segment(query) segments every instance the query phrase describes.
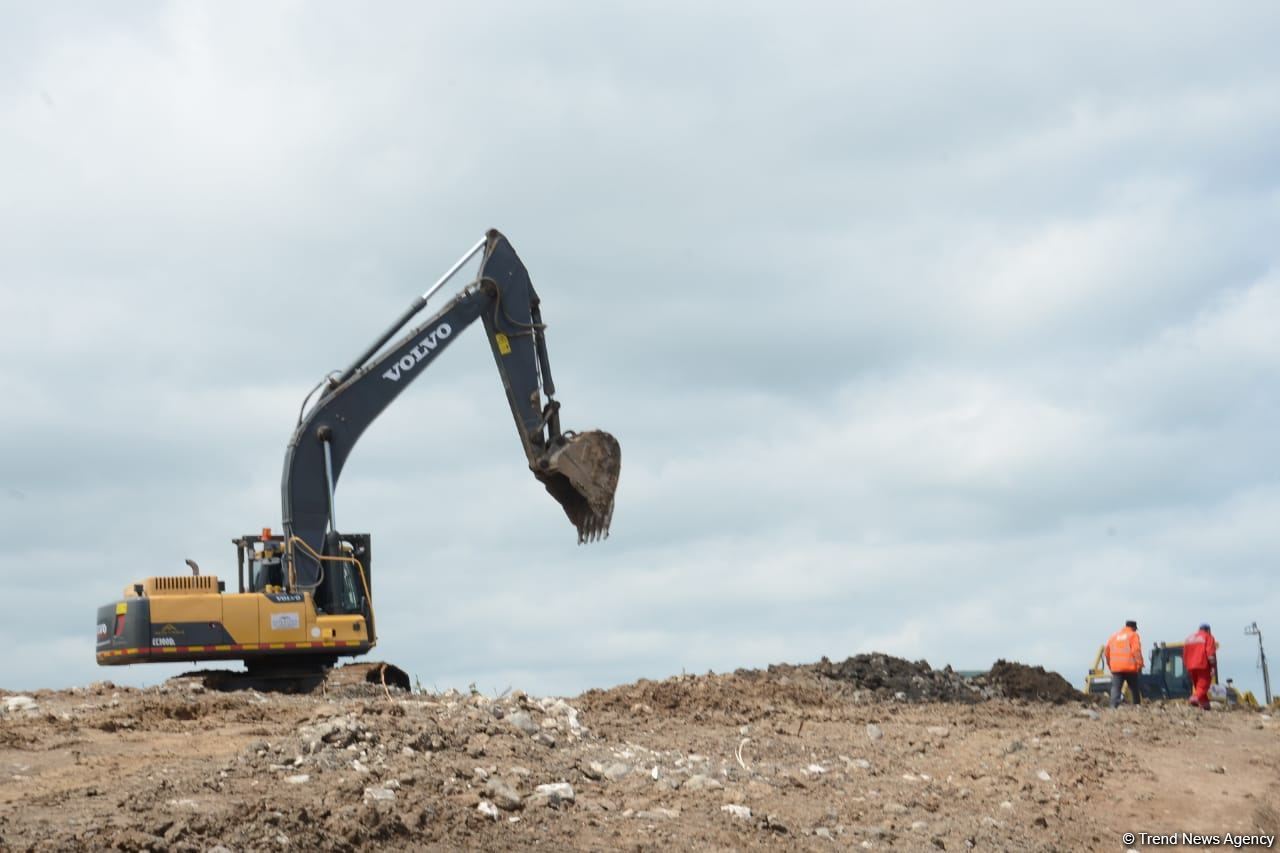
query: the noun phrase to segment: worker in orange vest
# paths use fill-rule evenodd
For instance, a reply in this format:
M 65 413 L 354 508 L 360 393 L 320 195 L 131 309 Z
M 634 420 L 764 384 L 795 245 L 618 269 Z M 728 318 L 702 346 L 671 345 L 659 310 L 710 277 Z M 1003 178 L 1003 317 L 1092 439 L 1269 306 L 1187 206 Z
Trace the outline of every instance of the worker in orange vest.
M 1210 686 L 1217 678 L 1217 642 L 1211 633 L 1210 626 L 1206 623 L 1202 623 L 1197 631 L 1185 640 L 1183 650 L 1184 663 L 1191 681 L 1193 690 L 1189 703 L 1207 711 L 1210 707 L 1209 691 Z
M 1111 636 L 1104 649 L 1104 655 L 1108 667 L 1112 673 L 1111 686 L 1111 706 L 1116 709 L 1123 701 L 1122 687 L 1127 684 L 1134 704 L 1141 705 L 1140 674 L 1144 666 L 1140 637 L 1137 631 L 1137 622 L 1129 619 L 1124 627 Z

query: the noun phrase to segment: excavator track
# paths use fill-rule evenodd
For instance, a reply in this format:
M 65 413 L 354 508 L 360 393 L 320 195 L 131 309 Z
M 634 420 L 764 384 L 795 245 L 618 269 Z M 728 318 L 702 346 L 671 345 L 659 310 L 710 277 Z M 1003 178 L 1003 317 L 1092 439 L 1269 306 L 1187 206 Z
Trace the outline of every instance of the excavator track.
M 304 659 L 254 666 L 245 670 L 197 670 L 179 675 L 175 679 L 199 681 L 206 689 L 221 692 L 248 690 L 277 693 L 306 694 L 317 692 L 334 692 L 339 693 L 366 692 L 371 686 L 389 693 L 393 690 L 408 692 L 412 690 L 411 680 L 406 672 L 392 664 L 384 662 L 369 662 L 351 663 L 338 667 L 325 666 Z

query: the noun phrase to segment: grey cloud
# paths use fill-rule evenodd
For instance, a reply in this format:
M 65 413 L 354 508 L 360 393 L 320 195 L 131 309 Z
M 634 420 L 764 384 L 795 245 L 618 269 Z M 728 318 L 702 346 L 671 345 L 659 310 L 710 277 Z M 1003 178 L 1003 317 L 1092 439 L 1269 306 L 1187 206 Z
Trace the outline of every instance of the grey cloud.
M 0 677 L 9 686 L 163 677 L 170 669 L 99 672 L 89 653 L 90 612 L 130 581 L 196 559 L 227 576 L 233 535 L 278 522 L 280 458 L 306 388 L 351 357 L 489 225 L 503 228 L 523 256 L 542 295 L 566 426 L 614 430 L 625 450 L 613 539 L 579 550 L 559 509 L 527 473 L 484 344 L 468 335 L 372 428 L 352 458 L 338 497 L 344 523 L 375 533 L 382 653 L 430 683 L 568 691 L 638 677 L 883 649 L 973 668 L 1018 655 L 1077 678 L 1114 623 L 1138 615 L 1149 639 L 1176 639 L 1205 617 L 1219 625 L 1237 681 L 1251 679 L 1251 653 L 1234 628 L 1277 609 L 1263 566 L 1276 547 L 1277 269 L 1277 14 L 1261 7 L 1118 9 L 1111 5 L 959 8 L 741 4 L 733 15 L 679 4 L 391 5 L 375 14 L 325 3 L 300 6 L 142 4 L 104 15 L 91 6 L 22 7 L 0 37 L 0 309 L 9 322 L 0 341 L 0 573 L 27 605 L 0 633 L 7 647 L 52 652 L 11 656 Z

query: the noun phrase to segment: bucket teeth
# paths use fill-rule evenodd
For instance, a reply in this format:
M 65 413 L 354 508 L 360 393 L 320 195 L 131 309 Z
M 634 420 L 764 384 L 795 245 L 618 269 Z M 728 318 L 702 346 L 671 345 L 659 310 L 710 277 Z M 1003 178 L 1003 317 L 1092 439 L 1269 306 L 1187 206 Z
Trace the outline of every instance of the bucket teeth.
M 620 445 L 612 435 L 601 431 L 589 431 L 568 436 L 564 443 L 551 451 L 545 459 L 546 465 L 535 470 L 535 474 L 550 494 L 558 501 L 577 530 L 579 545 L 608 537 L 621 463 Z

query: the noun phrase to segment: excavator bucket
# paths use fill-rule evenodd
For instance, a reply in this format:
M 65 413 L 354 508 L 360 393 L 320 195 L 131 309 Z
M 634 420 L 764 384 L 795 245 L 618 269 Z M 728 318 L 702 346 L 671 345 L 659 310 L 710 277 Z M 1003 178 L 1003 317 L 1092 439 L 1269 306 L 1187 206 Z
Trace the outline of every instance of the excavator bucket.
M 595 430 L 575 434 L 565 433 L 566 441 L 547 456 L 545 466 L 540 464 L 534 473 L 552 496 L 559 502 L 578 531 L 579 544 L 607 538 L 620 471 L 621 455 L 619 442 L 610 433 Z

